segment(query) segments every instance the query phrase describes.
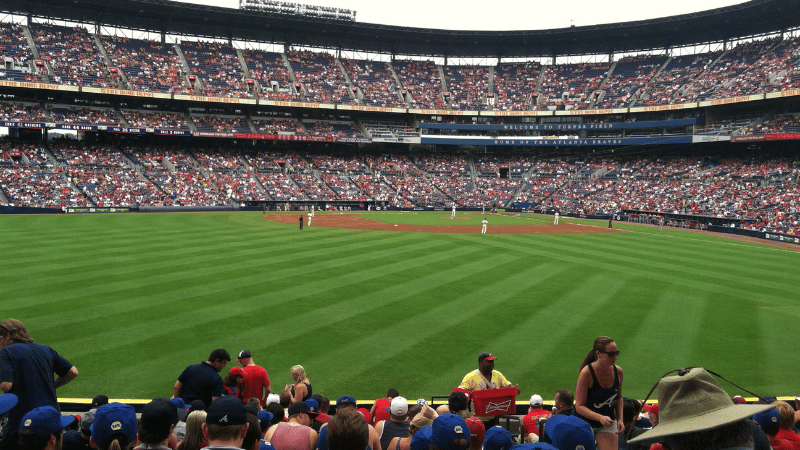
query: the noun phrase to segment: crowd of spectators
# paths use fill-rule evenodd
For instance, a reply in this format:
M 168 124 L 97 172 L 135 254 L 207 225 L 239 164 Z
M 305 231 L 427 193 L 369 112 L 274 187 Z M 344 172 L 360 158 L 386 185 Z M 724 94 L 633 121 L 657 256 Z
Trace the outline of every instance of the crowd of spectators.
M 230 133 L 234 132 L 241 133 L 250 133 L 251 131 L 250 127 L 245 117 L 229 117 L 214 115 L 205 115 L 199 116 L 193 115 L 192 119 L 198 131 L 215 132 L 225 132 Z
M 383 107 L 394 107 L 403 108 L 407 105 L 402 101 L 398 91 L 397 82 L 389 68 L 389 64 L 384 62 L 347 59 L 341 59 L 344 67 L 354 86 L 358 87 L 362 95 L 363 103 L 368 106 Z
M 49 121 L 46 113 L 38 103 L 18 103 L 0 102 L 0 120 L 6 121 L 45 122 Z
M 117 84 L 106 71 L 106 63 L 95 43 L 93 38 L 85 28 L 77 27 L 73 28 L 47 24 L 35 24 L 30 27 L 30 31 L 39 54 L 40 58 L 48 64 L 51 70 L 49 76 L 52 82 L 59 84 L 78 86 L 92 86 L 106 88 L 116 88 Z
M 445 77 L 450 95 L 449 104 L 451 109 L 460 110 L 483 110 L 485 105 L 485 96 L 488 90 L 489 78 L 488 68 L 484 66 L 456 66 L 448 65 L 443 67 Z
M 250 78 L 257 82 L 260 86 L 258 93 L 259 99 L 286 101 L 299 100 L 299 96 L 296 90 L 291 88 L 292 81 L 290 73 L 280 53 L 268 52 L 257 50 L 244 49 L 241 52 L 246 64 Z
M 528 62 L 526 63 L 501 63 L 496 66 L 494 72 L 493 94 L 492 109 L 498 111 L 521 111 L 528 110 L 534 99 L 532 95 L 536 90 L 539 77 L 542 68 L 538 62 Z
M 536 111 L 555 108 L 560 109 L 587 109 L 590 105 L 594 98 L 594 93 L 599 90 L 600 85 L 611 67 L 611 63 L 589 63 L 546 66 L 543 70 L 541 87 L 539 93 L 542 98 L 535 106 Z
M 800 87 L 800 39 L 775 37 L 741 43 L 726 51 L 674 57 L 647 55 L 627 57 L 614 64 L 607 62 L 551 65 L 543 67 L 537 62 L 501 63 L 494 67 L 494 80 L 489 81 L 490 67 L 474 65 L 437 65 L 431 61 L 398 60 L 392 63 L 338 58 L 325 52 L 290 50 L 286 54 L 256 50 L 241 50 L 246 70 L 242 67 L 237 50 L 227 43 L 186 41 L 174 44 L 116 36 L 97 35 L 103 48 L 98 48 L 93 35 L 84 28 L 35 23 L 28 26 L 36 49 L 30 48 L 25 37 L 25 25 L 0 24 L 0 49 L 14 64 L 0 75 L 7 80 L 42 81 L 33 70 L 39 70 L 51 83 L 112 88 L 122 87 L 130 90 L 240 98 L 257 97 L 270 100 L 295 100 L 339 104 L 360 104 L 379 107 L 405 107 L 465 110 L 495 109 L 499 111 L 625 107 L 633 103 L 655 105 L 690 102 L 792 89 Z M 36 51 L 42 64 L 31 64 Z
M 616 63 L 613 71 L 602 85 L 603 95 L 602 100 L 597 102 L 594 106 L 601 109 L 627 107 L 646 87 L 655 73 L 660 69 L 667 60 L 667 56 L 655 56 L 642 55 L 638 56 L 626 57 Z
M 205 42 L 183 41 L 180 46 L 185 60 L 189 68 L 189 74 L 196 76 L 195 81 L 200 80 L 203 88 L 198 92 L 202 95 L 227 98 L 244 98 L 253 97 L 253 92 L 245 81 L 236 50 L 231 45 L 214 42 Z
M 415 154 L 413 162 L 405 155 L 345 156 L 275 152 L 236 154 L 224 150 L 198 149 L 190 151 L 167 147 L 131 146 L 119 149 L 105 145 L 61 143 L 42 148 L 34 145 L 4 145 L 0 158 L 2 192 L 10 203 L 22 206 L 47 206 L 226 205 L 235 200 L 380 200 L 399 206 L 449 206 L 454 202 L 460 206 L 484 207 L 525 204 L 539 208 L 554 208 L 562 213 L 604 214 L 620 210 L 632 210 L 660 214 L 681 214 L 738 219 L 741 227 L 794 234 L 800 233 L 800 163 L 794 158 L 675 157 L 630 159 L 614 158 L 582 160 L 573 158 L 475 157 L 461 155 Z M 520 177 L 510 179 L 493 172 L 499 165 L 521 168 Z
M 183 66 L 177 53 L 172 45 L 150 40 L 144 40 L 115 36 L 107 36 L 101 35 L 100 39 L 109 56 L 112 66 L 124 74 L 126 82 L 124 86 L 130 90 L 148 92 L 175 93 L 187 93 L 193 90 L 183 78 Z
M 646 106 L 661 105 L 673 103 L 686 103 L 695 98 L 692 94 L 691 83 L 696 77 L 706 69 L 708 65 L 719 57 L 722 52 L 713 52 L 694 55 L 685 55 L 672 58 L 667 64 L 649 84 L 640 98 L 638 103 Z
M 122 110 L 122 114 L 129 127 L 144 128 L 170 129 L 189 130 L 183 113 L 150 111 L 128 110 Z
M 349 90 L 345 77 L 340 68 L 337 59 L 328 53 L 307 51 L 290 50 L 287 55 L 291 67 L 299 83 L 301 84 L 306 101 L 316 103 L 334 103 L 339 104 L 352 102 L 352 94 Z
M 116 110 L 109 108 L 99 108 L 81 107 L 62 105 L 53 105 L 48 107 L 50 116 L 53 122 L 66 124 L 103 125 L 118 126 L 122 124 L 119 115 Z
M 275 118 L 253 117 L 252 121 L 258 133 L 273 134 L 297 134 L 299 135 L 306 134 L 305 130 L 297 119 L 281 118 Z
M 17 81 L 29 82 L 34 81 L 42 81 L 32 74 L 30 63 L 33 58 L 30 48 L 27 42 L 21 25 L 16 24 L 0 23 L 0 53 L 6 60 L 12 62 L 11 67 L 4 68 L 0 75 L 1 78 Z
M 406 102 L 413 108 L 421 108 L 446 109 L 442 93 L 443 93 L 442 80 L 438 68 L 434 62 L 428 61 L 397 60 L 392 63 L 398 78 L 402 86 L 402 90 L 406 92 L 404 95 Z

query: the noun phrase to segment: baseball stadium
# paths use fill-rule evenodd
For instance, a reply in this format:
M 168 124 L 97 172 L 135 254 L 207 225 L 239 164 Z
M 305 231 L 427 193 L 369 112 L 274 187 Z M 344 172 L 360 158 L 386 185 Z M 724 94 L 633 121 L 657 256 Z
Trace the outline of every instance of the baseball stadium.
M 244 348 L 268 371 L 273 392 L 283 392 L 293 366 L 303 365 L 315 392 L 332 399 L 348 393 L 366 405 L 395 388 L 406 398 L 445 399 L 487 351 L 496 356 L 496 369 L 520 389 L 518 411 L 526 409 L 530 395 L 540 394 L 548 405 L 558 389 L 575 390 L 581 362 L 598 336 L 611 336 L 618 346 L 626 397 L 643 399 L 666 371 L 693 366 L 708 368 L 737 384 L 722 384 L 727 393 L 755 401 L 764 394 L 793 400 L 800 390 L 793 380 L 799 338 L 788 327 L 800 311 L 800 1 L 755 0 L 717 9 L 630 22 L 528 31 L 458 31 L 361 23 L 350 10 L 259 0 L 243 0 L 238 9 L 161 0 L 0 0 L 0 130 L 0 193 L 2 317 L 21 320 L 35 342 L 50 346 L 77 368 L 80 375 L 56 391 L 63 410 L 82 412 L 97 394 L 139 406 L 156 397 L 171 397 L 179 374 L 217 349 L 227 349 L 233 361 L 220 373 L 226 375 Z

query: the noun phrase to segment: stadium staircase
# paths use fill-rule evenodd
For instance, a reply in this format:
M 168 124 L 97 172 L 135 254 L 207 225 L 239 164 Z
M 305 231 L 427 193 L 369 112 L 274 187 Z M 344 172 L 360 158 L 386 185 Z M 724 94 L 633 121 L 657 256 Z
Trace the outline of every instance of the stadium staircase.
M 90 33 L 91 36 L 99 52 L 103 59 L 104 64 L 103 71 L 109 79 L 115 80 L 116 87 L 123 90 L 124 86 L 124 81 L 122 77 L 124 77 L 124 71 L 120 70 L 116 71 L 118 76 L 116 80 L 110 70 L 114 65 L 109 56 L 98 34 Z
M 193 86 L 189 79 L 189 75 L 195 75 L 193 90 L 197 92 L 201 91 L 205 87 L 203 82 L 200 76 L 197 76 L 191 72 L 191 70 L 180 47 L 177 43 L 172 45 L 174 49 L 179 58 L 181 67 L 184 73 L 183 80 L 187 86 Z
M 344 77 L 348 87 L 348 94 L 352 100 L 356 101 L 358 105 L 365 105 L 365 102 L 363 100 L 364 95 L 359 88 L 355 86 L 345 68 L 339 57 L 335 58 L 339 70 Z
M 238 61 L 242 70 L 242 76 L 244 80 L 252 79 L 251 78 L 247 64 L 241 49 L 235 49 Z M 254 80 L 254 84 L 252 86 L 252 99 L 258 99 L 258 93 L 260 89 L 258 82 Z M 248 116 L 248 123 L 251 129 L 255 133 L 255 129 L 250 120 Z
M 660 77 L 662 72 L 669 64 L 675 58 L 670 56 L 664 62 L 652 75 L 648 81 L 648 86 L 652 86 Z M 634 107 L 637 103 L 641 101 L 642 97 L 648 93 L 648 88 L 643 88 L 634 96 L 631 102 L 627 107 L 630 108 Z
M 35 66 L 34 61 L 37 60 L 42 60 L 40 53 L 39 53 L 32 35 L 28 26 L 22 26 L 22 27 L 28 46 L 31 51 L 33 57 L 29 63 L 32 65 L 31 70 L 33 74 L 39 75 L 44 83 L 51 83 L 48 75 L 51 70 L 48 61 L 45 61 L 46 67 L 46 71 L 42 72 L 39 68 Z
M 410 104 L 403 96 L 401 92 L 403 89 L 402 83 L 400 81 L 391 63 L 392 62 L 387 62 L 387 67 L 392 76 L 395 84 L 396 90 L 396 94 L 400 102 L 404 103 L 406 106 L 410 106 Z M 366 137 L 366 132 L 364 134 Z M 362 132 L 363 133 L 363 129 Z
M 488 66 L 488 75 L 487 88 L 486 92 L 482 95 L 482 102 L 484 106 L 487 110 L 491 110 L 493 106 L 489 104 L 488 98 L 488 94 L 494 93 L 494 66 Z
M 296 75 L 289 60 L 286 51 L 281 52 L 281 57 L 286 68 L 292 83 L 291 89 L 299 96 L 300 96 L 304 102 L 306 99 L 304 88 L 301 84 L 301 89 L 297 89 L 296 86 L 298 84 L 298 80 Z
M 443 68 L 441 65 L 436 65 L 436 69 L 438 72 L 440 78 L 441 88 L 441 92 L 442 100 L 445 105 L 447 109 L 451 109 L 451 100 L 452 100 L 450 96 L 445 97 L 443 92 L 447 92 L 447 83 Z

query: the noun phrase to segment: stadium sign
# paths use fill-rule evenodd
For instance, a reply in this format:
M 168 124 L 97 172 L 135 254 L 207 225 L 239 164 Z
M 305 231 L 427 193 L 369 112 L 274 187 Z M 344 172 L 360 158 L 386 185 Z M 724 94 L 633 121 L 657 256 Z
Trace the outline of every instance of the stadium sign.
M 130 208 L 124 207 L 68 207 L 64 209 L 68 213 L 125 213 L 130 212 Z
M 668 136 L 625 138 L 549 139 L 535 138 L 505 138 L 501 139 L 492 137 L 468 137 L 461 139 L 455 139 L 451 137 L 430 136 L 422 137 L 421 144 L 468 145 L 513 146 L 615 146 L 642 145 L 681 144 L 692 143 L 692 136 L 686 136 Z
M 32 128 L 40 129 L 45 128 L 45 124 L 41 123 L 14 122 L 9 122 L 3 121 L 0 122 L 0 126 L 4 127 L 13 128 L 29 128 L 34 129 Z
M 786 235 L 774 233 L 765 233 L 765 239 L 770 240 L 789 243 L 796 244 L 800 245 L 800 238 L 793 236 Z

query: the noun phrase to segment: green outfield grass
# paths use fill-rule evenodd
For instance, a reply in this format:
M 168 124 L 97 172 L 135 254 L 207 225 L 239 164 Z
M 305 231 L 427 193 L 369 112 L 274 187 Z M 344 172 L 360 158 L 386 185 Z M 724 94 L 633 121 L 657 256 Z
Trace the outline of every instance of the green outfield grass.
M 246 347 L 269 372 L 274 390 L 291 381 L 289 370 L 294 364 L 304 364 L 315 391 L 332 398 L 347 392 L 362 400 L 380 397 L 392 386 L 409 398 L 446 394 L 476 365 L 479 352 L 489 351 L 498 356 L 496 368 L 521 387 L 523 400 L 535 392 L 549 399 L 558 387 L 574 390 L 579 364 L 599 334 L 615 338 L 622 353 L 617 363 L 625 370 L 624 394 L 641 399 L 664 371 L 701 364 L 760 394 L 797 395 L 795 351 L 800 339 L 790 326 L 800 316 L 798 262 L 800 253 L 683 231 L 614 223 L 631 232 L 575 235 L 498 235 L 382 232 L 285 225 L 264 220 L 261 213 L 188 213 L 166 214 L 0 216 L 2 292 L 0 316 L 17 318 L 27 325 L 35 341 L 51 345 L 79 368 L 80 377 L 59 390 L 59 397 L 90 397 L 102 392 L 116 399 L 167 396 L 183 367 L 206 359 L 211 350 L 223 346 L 233 355 Z M 369 218 L 396 223 L 443 224 L 447 211 L 428 214 L 370 214 Z M 550 223 L 550 218 L 488 216 L 490 223 Z M 458 223 L 479 223 L 481 216 L 459 214 Z M 741 392 L 725 385 L 731 395 Z

